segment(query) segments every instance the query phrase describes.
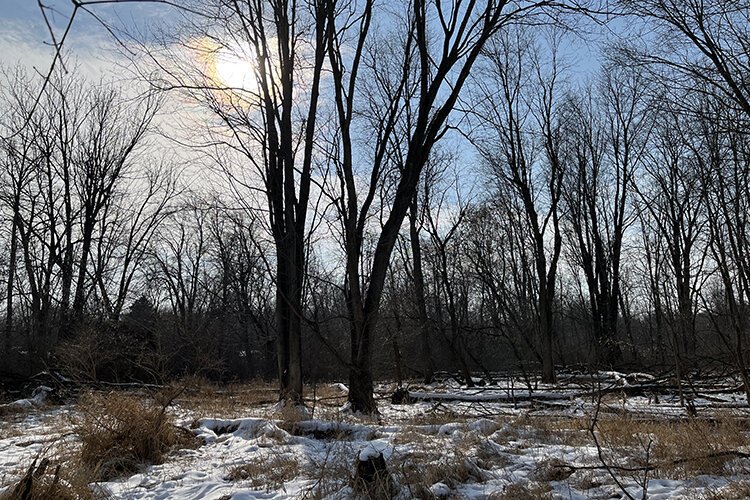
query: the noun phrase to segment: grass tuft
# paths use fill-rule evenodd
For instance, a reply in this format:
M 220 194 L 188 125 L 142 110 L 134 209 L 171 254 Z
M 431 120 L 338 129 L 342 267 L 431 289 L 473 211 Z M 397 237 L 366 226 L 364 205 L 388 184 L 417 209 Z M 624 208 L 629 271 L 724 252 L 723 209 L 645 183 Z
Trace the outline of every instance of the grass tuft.
M 175 427 L 164 406 L 159 406 L 138 396 L 116 393 L 102 394 L 90 393 L 83 396 L 79 404 L 79 416 L 74 419 L 74 430 L 81 440 L 80 457 L 81 464 L 92 471 L 97 480 L 105 480 L 138 472 L 145 464 L 161 464 L 165 454 L 170 450 L 179 446 L 188 447 L 195 443 L 192 435 Z

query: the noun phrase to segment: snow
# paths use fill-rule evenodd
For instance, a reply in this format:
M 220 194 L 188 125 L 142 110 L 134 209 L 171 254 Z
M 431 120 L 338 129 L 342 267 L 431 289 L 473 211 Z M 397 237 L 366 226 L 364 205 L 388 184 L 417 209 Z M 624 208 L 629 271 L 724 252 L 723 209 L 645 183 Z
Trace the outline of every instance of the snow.
M 45 402 L 49 393 L 53 392 L 52 388 L 43 385 L 36 388 L 33 392 L 31 398 L 20 399 L 4 405 L 0 405 L 0 409 L 8 412 L 26 410 L 36 407 L 42 406 Z
M 445 484 L 441 482 L 439 482 L 432 485 L 429 490 L 432 495 L 437 498 L 446 498 L 450 496 L 451 492 L 450 487 Z
M 365 447 L 362 447 L 358 454 L 359 460 L 363 462 L 374 459 L 382 455 L 387 461 L 393 454 L 393 448 L 387 441 L 381 440 L 375 440 L 366 443 Z
M 532 390 L 512 379 L 479 390 L 462 388 L 454 381 L 439 382 L 412 392 L 438 397 L 408 405 L 390 405 L 387 398 L 380 398 L 380 421 L 338 411 L 337 406 L 316 406 L 315 418 L 289 421 L 273 406 L 238 408 L 243 418 L 203 418 L 188 407 L 173 408 L 179 426 L 190 427 L 202 444 L 199 448 L 173 451 L 164 464 L 147 466 L 141 473 L 100 484 L 113 498 L 136 499 L 286 499 L 312 497 L 347 499 L 354 496 L 349 483 L 356 460 L 366 460 L 382 455 L 400 490 L 400 499 L 430 494 L 435 498 L 486 498 L 515 486 L 532 488 L 541 484 L 550 489 L 554 498 L 615 498 L 624 496 L 599 461 L 597 447 L 566 442 L 566 436 L 538 430 L 527 418 L 586 419 L 592 415 L 595 401 L 579 387 L 537 384 Z M 43 404 L 42 390 L 21 405 L 26 413 L 6 418 L 0 427 L 0 484 L 6 485 L 19 476 L 36 456 L 46 453 L 54 445 L 66 448 L 76 447 L 76 438 L 70 434 L 70 415 L 75 414 L 75 406 L 51 407 Z M 748 480 L 749 460 L 737 459 L 728 463 L 727 475 L 704 475 L 684 478 L 649 476 L 648 497 L 657 500 L 692 498 L 719 493 L 733 481 Z M 685 418 L 685 412 L 675 394 L 660 394 L 658 403 L 649 396 L 626 397 L 615 394 L 600 407 L 600 412 L 662 419 Z M 713 411 L 747 417 L 747 406 L 742 393 L 712 393 L 710 398 L 695 398 L 699 414 L 711 415 Z M 418 475 L 419 479 L 429 480 L 420 494 L 405 487 L 402 474 L 411 464 L 417 468 L 446 466 L 446 477 Z M 616 371 L 595 374 L 603 383 L 648 381 L 647 374 L 621 374 Z M 642 496 L 637 474 L 622 474 L 620 480 L 634 498 Z M 249 479 L 230 479 L 232 471 L 249 464 L 257 467 Z M 299 468 L 292 477 L 274 477 L 285 464 Z M 569 477 L 560 478 L 554 460 L 571 468 Z M 380 394 L 388 394 L 392 386 L 385 384 L 378 386 Z M 454 477 L 448 473 L 457 466 L 466 471 Z M 527 401 L 513 401 L 522 395 Z
M 334 386 L 333 387 L 337 389 L 342 393 L 344 394 L 348 394 L 349 392 L 349 390 L 347 386 L 342 383 L 336 383 L 332 385 Z

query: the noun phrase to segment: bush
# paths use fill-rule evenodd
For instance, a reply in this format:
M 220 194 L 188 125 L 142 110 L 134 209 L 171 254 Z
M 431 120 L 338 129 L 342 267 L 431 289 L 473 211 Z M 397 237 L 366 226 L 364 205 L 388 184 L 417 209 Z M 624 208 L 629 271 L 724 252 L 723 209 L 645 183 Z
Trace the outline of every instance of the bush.
M 56 466 L 46 457 L 39 461 L 35 459 L 24 475 L 19 479 L 4 492 L 0 494 L 0 500 L 91 500 L 107 497 L 99 490 L 96 495 L 89 485 L 90 478 L 82 470 L 70 467 L 64 469 L 59 462 Z
M 80 458 L 82 464 L 90 469 L 97 480 L 107 480 L 115 477 L 136 473 L 146 464 L 160 464 L 167 452 L 175 447 L 192 445 L 195 438 L 188 432 L 175 427 L 166 412 L 166 406 L 160 406 L 141 397 L 119 393 L 99 394 L 90 393 L 84 396 L 79 404 L 80 414 L 74 423 L 75 429 L 81 441 Z

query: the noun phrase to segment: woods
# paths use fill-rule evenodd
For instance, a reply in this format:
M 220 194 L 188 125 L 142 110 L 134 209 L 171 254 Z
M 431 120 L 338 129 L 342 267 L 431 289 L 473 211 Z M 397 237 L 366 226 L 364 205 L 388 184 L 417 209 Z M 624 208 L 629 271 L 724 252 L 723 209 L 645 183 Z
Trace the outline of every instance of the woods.
M 429 383 L 437 371 L 453 373 L 465 386 L 491 382 L 497 372 L 520 371 L 554 384 L 559 368 L 672 371 L 681 391 L 695 371 L 729 366 L 740 373 L 749 398 L 748 336 L 750 293 L 750 169 L 747 1 L 617 2 L 608 9 L 593 2 L 413 1 L 391 6 L 369 0 L 250 0 L 177 5 L 182 29 L 128 42 L 138 85 L 84 79 L 69 61 L 46 80 L 17 66 L 3 68 L 0 92 L 0 219 L 3 373 L 29 376 L 49 366 L 85 380 L 160 383 L 189 374 L 225 381 L 258 377 L 278 380 L 280 402 L 302 406 L 304 382 L 347 378 L 351 411 L 376 414 L 375 381 L 419 378 Z M 571 47 L 605 23 L 632 23 L 649 34 L 612 40 L 601 49 L 601 66 L 583 77 L 576 73 Z M 176 125 L 175 101 L 188 117 L 182 129 Z

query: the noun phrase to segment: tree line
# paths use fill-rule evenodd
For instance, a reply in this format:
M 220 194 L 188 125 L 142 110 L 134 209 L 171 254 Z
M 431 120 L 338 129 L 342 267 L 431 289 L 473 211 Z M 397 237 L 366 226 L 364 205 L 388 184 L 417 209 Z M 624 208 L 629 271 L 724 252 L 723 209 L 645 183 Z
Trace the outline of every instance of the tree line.
M 606 16 L 648 27 L 648 35 L 607 44 L 598 73 L 584 81 L 576 78 L 565 48 L 583 39 L 582 22 L 603 22 L 601 7 L 590 3 L 414 0 L 390 8 L 375 1 L 219 1 L 184 11 L 184 29 L 131 45 L 146 90 L 136 96 L 113 83 L 93 83 L 59 69 L 44 81 L 9 67 L 3 74 L 0 161 L 2 216 L 3 351 L 10 371 L 32 371 L 51 363 L 89 379 L 157 381 L 191 372 L 217 378 L 277 376 L 283 402 L 302 403 L 303 380 L 347 376 L 352 410 L 375 412 L 374 383 L 379 377 L 432 380 L 438 370 L 452 372 L 469 387 L 509 368 L 552 384 L 560 366 L 664 368 L 683 381 L 695 367 L 733 366 L 750 396 L 746 346 L 750 276 L 748 208 L 750 204 L 748 4 L 698 1 L 619 2 Z M 199 108 L 190 141 L 164 140 L 163 110 L 175 95 L 178 103 Z M 252 63 L 253 82 L 238 86 L 217 76 L 216 57 L 239 56 Z M 217 183 L 186 181 L 178 154 L 189 148 L 202 172 L 219 173 Z

